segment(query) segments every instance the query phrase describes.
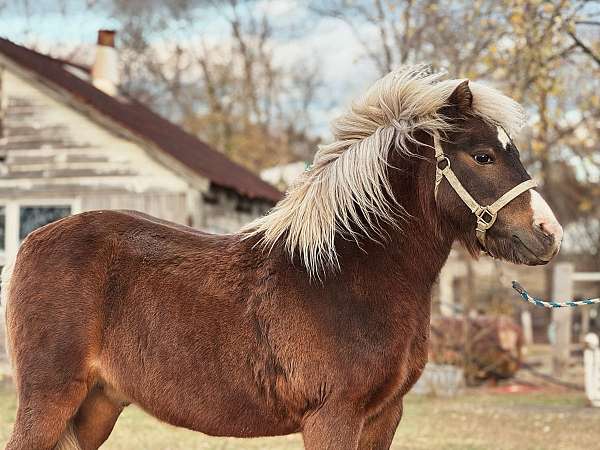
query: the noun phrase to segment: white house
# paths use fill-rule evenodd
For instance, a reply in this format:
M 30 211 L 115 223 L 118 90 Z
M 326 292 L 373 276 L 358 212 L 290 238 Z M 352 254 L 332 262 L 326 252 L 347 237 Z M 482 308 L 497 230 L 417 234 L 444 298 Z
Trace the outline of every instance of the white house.
M 105 30 L 99 33 L 95 61 L 91 69 L 41 54 L 0 38 L 0 265 L 16 252 L 20 241 L 33 229 L 68 214 L 95 209 L 134 209 L 165 219 L 216 232 L 231 232 L 272 206 L 280 197 L 279 191 L 249 171 L 231 161 L 201 141 L 133 99 L 120 94 L 118 85 L 117 54 L 114 45 L 114 32 Z

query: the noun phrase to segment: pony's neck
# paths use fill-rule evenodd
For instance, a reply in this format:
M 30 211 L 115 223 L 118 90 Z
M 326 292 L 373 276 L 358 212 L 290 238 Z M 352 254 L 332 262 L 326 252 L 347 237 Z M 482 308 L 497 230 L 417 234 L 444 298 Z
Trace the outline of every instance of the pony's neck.
M 387 238 L 383 243 L 366 240 L 359 243 L 338 240 L 337 244 L 341 271 L 360 272 L 366 275 L 380 280 L 386 277 L 389 282 L 384 283 L 386 288 L 408 286 L 424 295 L 428 294 L 449 254 L 453 242 L 458 237 L 456 232 L 451 225 L 439 220 L 434 198 L 435 167 L 431 158 L 433 151 L 427 147 L 415 145 L 412 151 L 427 158 L 408 157 L 395 153 L 390 160 L 389 176 L 395 196 L 408 214 L 399 223 L 400 227 L 386 226 Z M 421 141 L 427 144 L 427 138 L 423 137 Z

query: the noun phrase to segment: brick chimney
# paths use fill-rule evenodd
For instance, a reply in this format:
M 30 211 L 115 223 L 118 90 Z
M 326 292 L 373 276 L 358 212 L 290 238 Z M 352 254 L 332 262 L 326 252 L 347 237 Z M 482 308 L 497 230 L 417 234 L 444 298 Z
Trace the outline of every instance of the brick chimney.
M 107 94 L 113 96 L 118 93 L 119 78 L 118 63 L 118 55 L 115 46 L 115 36 L 116 32 L 113 30 L 99 30 L 95 59 L 92 69 L 92 81 L 93 85 Z

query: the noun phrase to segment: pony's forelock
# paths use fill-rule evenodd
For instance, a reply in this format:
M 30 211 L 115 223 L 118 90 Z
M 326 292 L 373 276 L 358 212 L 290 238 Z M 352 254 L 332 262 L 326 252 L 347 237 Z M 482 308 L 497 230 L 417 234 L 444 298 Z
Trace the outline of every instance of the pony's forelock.
M 404 208 L 395 201 L 387 174 L 388 153 L 392 147 L 409 156 L 414 156 L 408 148 L 417 130 L 431 135 L 452 130 L 452 124 L 439 113 L 456 87 L 464 80 L 458 79 L 444 80 L 445 73 L 432 73 L 427 65 L 419 65 L 399 69 L 378 80 L 361 98 L 354 102 L 350 110 L 331 124 L 335 142 L 319 147 L 312 166 L 290 187 L 285 197 L 266 215 L 248 224 L 242 231 L 247 236 L 260 236 L 260 244 L 269 250 L 281 240 L 291 257 L 299 256 L 310 275 L 318 277 L 325 267 L 339 267 L 334 238 L 340 234 L 355 240 L 362 236 L 371 239 L 384 238 L 384 224 L 398 225 L 398 220 L 406 214 Z M 488 122 L 502 127 L 510 134 L 514 134 L 524 125 L 526 116 L 520 105 L 496 90 L 476 82 L 468 82 L 473 96 L 473 112 Z

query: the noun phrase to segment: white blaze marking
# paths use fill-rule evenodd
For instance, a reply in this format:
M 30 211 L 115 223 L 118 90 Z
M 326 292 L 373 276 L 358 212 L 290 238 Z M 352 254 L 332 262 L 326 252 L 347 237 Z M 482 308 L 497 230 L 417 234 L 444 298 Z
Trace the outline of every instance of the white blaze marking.
M 502 127 L 497 127 L 497 136 L 504 149 L 508 149 L 507 148 L 511 141 L 509 136 L 507 134 Z
M 530 190 L 531 196 L 531 208 L 533 212 L 533 222 L 534 226 L 543 226 L 543 229 L 548 233 L 554 236 L 555 242 L 559 247 L 562 240 L 563 234 L 563 230 L 550 207 L 540 194 L 534 190 Z

